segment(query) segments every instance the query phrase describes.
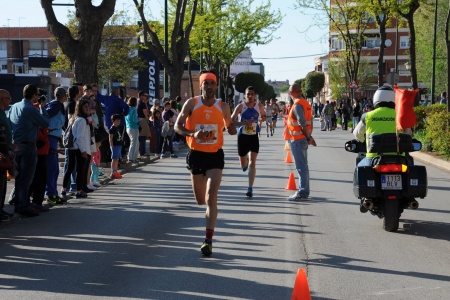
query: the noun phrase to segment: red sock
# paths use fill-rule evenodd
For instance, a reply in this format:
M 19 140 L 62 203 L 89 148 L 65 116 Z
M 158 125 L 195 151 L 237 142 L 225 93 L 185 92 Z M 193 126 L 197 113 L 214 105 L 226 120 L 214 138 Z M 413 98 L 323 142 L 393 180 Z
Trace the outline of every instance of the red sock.
M 214 229 L 208 229 L 207 227 L 206 232 L 206 239 L 211 240 L 213 239 L 214 231 Z

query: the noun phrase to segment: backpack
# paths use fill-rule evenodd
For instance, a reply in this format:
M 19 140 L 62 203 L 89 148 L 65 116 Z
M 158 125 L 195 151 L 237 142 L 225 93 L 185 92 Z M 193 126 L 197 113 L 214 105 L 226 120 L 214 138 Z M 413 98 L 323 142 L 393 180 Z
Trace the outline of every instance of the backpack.
M 165 138 L 166 136 L 167 138 L 170 129 L 169 122 L 170 121 L 165 121 L 162 127 L 161 134 L 161 136 Z
M 326 114 L 329 115 L 331 115 L 333 111 L 333 108 L 330 104 L 327 108 Z
M 74 149 L 74 138 L 72 130 L 72 124 L 69 124 L 69 125 L 65 131 L 64 132 L 63 136 L 62 141 L 64 148 L 70 149 Z

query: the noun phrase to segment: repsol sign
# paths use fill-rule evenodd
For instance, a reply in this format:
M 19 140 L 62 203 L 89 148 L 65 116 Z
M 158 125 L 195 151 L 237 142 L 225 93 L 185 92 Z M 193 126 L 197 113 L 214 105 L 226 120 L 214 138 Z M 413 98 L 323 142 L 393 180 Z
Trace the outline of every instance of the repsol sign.
M 147 50 L 143 50 L 138 53 L 147 63 L 147 67 L 145 69 L 138 71 L 139 83 L 139 90 L 147 91 L 151 99 L 160 98 L 159 91 L 159 74 L 160 70 L 159 66 L 159 62 L 156 57 L 151 51 Z

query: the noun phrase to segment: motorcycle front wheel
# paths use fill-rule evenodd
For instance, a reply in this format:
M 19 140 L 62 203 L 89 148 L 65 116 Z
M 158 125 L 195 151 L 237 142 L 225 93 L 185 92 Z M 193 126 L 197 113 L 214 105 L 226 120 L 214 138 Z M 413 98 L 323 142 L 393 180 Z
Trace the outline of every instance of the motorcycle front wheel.
M 383 213 L 384 217 L 383 222 L 383 226 L 384 230 L 390 232 L 394 232 L 398 230 L 399 224 L 400 211 L 399 210 L 399 202 L 396 198 L 396 200 L 390 200 L 384 199 L 383 204 Z

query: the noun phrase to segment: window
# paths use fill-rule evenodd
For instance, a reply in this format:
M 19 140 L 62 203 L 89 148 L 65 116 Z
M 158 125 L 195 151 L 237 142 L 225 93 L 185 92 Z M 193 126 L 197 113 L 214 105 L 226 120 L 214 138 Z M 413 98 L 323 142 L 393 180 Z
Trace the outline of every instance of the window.
M 408 36 L 401 36 L 400 39 L 400 49 L 409 49 L 410 47 L 410 37 Z
M 345 45 L 344 40 L 343 38 L 339 38 L 336 36 L 332 36 L 331 41 L 331 50 L 343 50 L 345 49 Z
M 7 42 L 5 41 L 0 41 L 0 50 L 7 50 Z
M 41 41 L 29 41 L 29 50 L 42 50 L 42 45 Z
M 364 47 L 371 49 L 373 48 L 377 48 L 379 47 L 381 43 L 381 39 L 379 38 L 375 38 L 376 37 L 372 38 L 366 38 L 364 42 Z
M 129 83 L 129 88 L 132 89 L 138 89 L 138 76 L 136 75 L 135 74 Z
M 14 63 L 13 65 L 13 69 L 14 73 L 24 73 L 23 67 L 23 63 Z
M 2 70 L 7 70 L 7 64 L 2 64 L 1 67 Z
M 365 13 L 364 20 L 364 21 L 369 22 L 375 22 L 375 19 L 372 15 L 372 14 L 366 11 Z

